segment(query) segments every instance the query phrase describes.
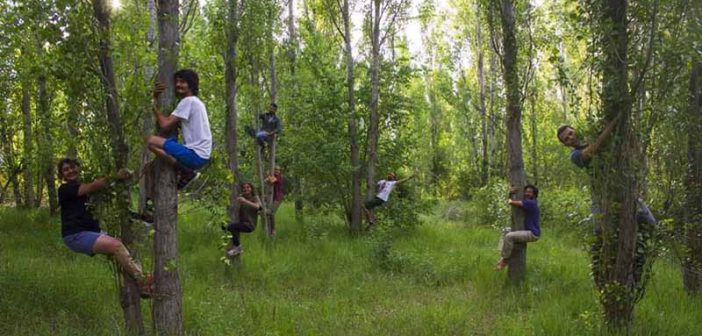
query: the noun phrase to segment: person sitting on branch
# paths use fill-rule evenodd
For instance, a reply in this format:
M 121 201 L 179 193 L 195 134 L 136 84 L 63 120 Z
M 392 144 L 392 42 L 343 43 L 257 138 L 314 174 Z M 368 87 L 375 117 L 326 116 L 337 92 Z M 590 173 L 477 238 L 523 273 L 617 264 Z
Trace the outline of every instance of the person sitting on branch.
M 374 208 L 382 205 L 388 201 L 390 194 L 396 186 L 405 182 L 413 177 L 413 175 L 408 176 L 402 179 L 398 180 L 395 172 L 389 172 L 387 180 L 381 180 L 377 182 L 378 188 L 378 192 L 375 197 L 365 203 L 363 208 L 367 218 L 369 225 L 367 229 L 369 229 L 374 225 L 376 220 L 373 210 Z
M 524 230 L 512 231 L 505 234 L 500 242 L 501 257 L 497 263 L 495 269 L 500 271 L 508 265 L 508 260 L 512 253 L 514 243 L 525 243 L 537 241 L 540 237 L 540 211 L 538 203 L 538 189 L 532 185 L 526 185 L 524 188 L 524 200 L 514 200 L 517 189 L 513 188 L 510 192 L 508 204 L 521 209 L 524 211 Z
M 281 121 L 276 114 L 277 110 L 277 104 L 272 102 L 269 106 L 269 111 L 264 114 L 259 114 L 258 118 L 262 120 L 261 128 L 256 131 L 249 126 L 245 126 L 245 130 L 248 135 L 255 138 L 259 146 L 263 147 L 266 142 L 270 142 L 282 131 L 282 125 Z
M 241 191 L 242 195 L 237 198 L 235 212 L 238 213 L 238 222 L 229 223 L 226 227 L 224 225 L 221 229 L 228 231 L 232 234 L 231 244 L 227 247 L 226 252 L 227 256 L 232 257 L 240 255 L 243 251 L 240 244 L 240 232 L 249 233 L 254 231 L 257 225 L 258 212 L 263 209 L 259 197 L 255 195 L 253 184 L 246 182 L 241 185 Z
M 149 149 L 158 156 L 165 158 L 167 162 L 175 167 L 179 175 L 178 189 L 182 189 L 200 174 L 195 172 L 205 166 L 210 159 L 212 144 L 212 136 L 207 113 L 204 103 L 198 98 L 199 82 L 197 73 L 189 69 L 184 69 L 174 73 L 174 80 L 175 94 L 180 100 L 175 110 L 168 116 L 162 115 L 158 107 L 158 99 L 165 89 L 163 84 L 157 82 L 153 91 L 153 113 L 161 129 L 170 129 L 180 124 L 182 128 L 184 144 L 178 143 L 175 137 L 170 138 L 154 135 L 149 135 L 146 140 Z
M 131 177 L 131 173 L 125 169 L 120 169 L 116 176 L 107 178 L 98 178 L 89 183 L 81 183 L 79 178 L 80 170 L 80 163 L 75 159 L 65 158 L 59 161 L 57 168 L 58 175 L 65 182 L 58 188 L 58 195 L 61 214 L 61 231 L 64 243 L 72 251 L 92 256 L 96 254 L 103 254 L 114 258 L 123 272 L 136 281 L 142 298 L 151 298 L 153 291 L 153 277 L 143 272 L 141 268 L 132 258 L 129 252 L 120 240 L 101 232 L 99 223 L 88 210 L 86 206 L 89 195 L 108 186 L 113 180 L 125 181 Z

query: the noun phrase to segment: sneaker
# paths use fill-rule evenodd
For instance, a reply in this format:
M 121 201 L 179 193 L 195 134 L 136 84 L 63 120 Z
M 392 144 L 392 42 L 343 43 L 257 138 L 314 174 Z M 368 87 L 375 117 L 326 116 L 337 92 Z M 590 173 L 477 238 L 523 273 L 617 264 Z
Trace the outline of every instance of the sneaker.
M 196 172 L 192 170 L 181 170 L 179 176 L 180 174 L 179 180 L 178 178 L 177 189 L 179 190 L 183 189 L 188 186 L 191 182 L 199 178 L 200 174 L 199 172 Z
M 153 225 L 154 219 L 153 221 L 153 217 L 151 214 L 143 213 L 140 214 L 136 212 L 130 211 L 129 210 L 129 215 L 131 220 L 134 222 L 141 222 L 147 225 L 148 226 Z
M 239 255 L 243 253 L 243 248 L 242 250 L 241 246 L 235 246 L 229 249 L 228 249 L 226 253 L 228 257 L 234 257 Z
M 505 258 L 500 258 L 500 259 L 497 263 L 495 267 L 495 271 L 500 271 L 506 267 L 508 265 L 507 260 L 503 259 Z
M 143 299 L 148 299 L 152 298 L 154 291 L 154 279 L 153 275 L 150 274 L 137 281 L 138 289 L 139 287 L 140 297 Z

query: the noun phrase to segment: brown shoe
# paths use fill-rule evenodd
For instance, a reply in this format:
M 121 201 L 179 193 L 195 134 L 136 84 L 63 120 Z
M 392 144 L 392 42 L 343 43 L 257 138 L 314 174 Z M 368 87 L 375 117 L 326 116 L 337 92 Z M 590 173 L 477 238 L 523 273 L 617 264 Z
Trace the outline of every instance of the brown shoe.
M 505 268 L 508 264 L 506 259 L 502 258 L 500 258 L 500 259 L 497 263 L 495 267 L 495 271 L 500 271 Z
M 140 297 L 143 299 L 151 299 L 153 295 L 154 291 L 154 276 L 149 274 L 139 280 L 137 280 L 137 284 L 140 292 Z

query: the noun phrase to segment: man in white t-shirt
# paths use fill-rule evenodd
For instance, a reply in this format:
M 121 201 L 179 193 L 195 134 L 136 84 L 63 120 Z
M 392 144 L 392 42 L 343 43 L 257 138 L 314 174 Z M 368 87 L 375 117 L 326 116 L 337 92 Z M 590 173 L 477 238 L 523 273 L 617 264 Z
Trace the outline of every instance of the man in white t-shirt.
M 199 84 L 198 75 L 191 69 L 181 69 L 174 74 L 175 93 L 180 100 L 176 108 L 169 116 L 165 116 L 160 113 L 157 102 L 160 95 L 166 88 L 163 84 L 157 83 L 153 93 L 153 112 L 159 126 L 164 129 L 168 129 L 180 124 L 182 129 L 184 144 L 178 143 L 175 138 L 166 138 L 155 135 L 147 136 L 147 146 L 155 154 L 164 158 L 177 169 L 179 176 L 178 189 L 182 188 L 197 176 L 195 171 L 205 166 L 210 159 L 212 144 L 212 137 L 207 113 L 204 103 L 198 98 Z
M 378 188 L 378 192 L 374 198 L 364 203 L 364 210 L 366 214 L 369 225 L 369 230 L 375 223 L 375 217 L 372 209 L 376 207 L 380 206 L 387 202 L 390 194 L 395 187 L 400 184 L 403 183 L 414 176 L 411 175 L 398 181 L 395 172 L 389 172 L 387 180 L 381 180 L 377 182 Z

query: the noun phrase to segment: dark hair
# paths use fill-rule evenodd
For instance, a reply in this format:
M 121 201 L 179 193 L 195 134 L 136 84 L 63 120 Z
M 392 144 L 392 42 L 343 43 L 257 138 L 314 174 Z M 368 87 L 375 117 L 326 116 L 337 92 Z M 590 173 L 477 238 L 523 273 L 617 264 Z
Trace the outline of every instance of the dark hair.
M 277 104 L 276 103 L 272 103 L 269 105 L 277 109 Z
M 57 173 L 59 178 L 62 178 L 62 167 L 67 164 L 73 166 L 75 166 L 80 167 L 81 165 L 79 161 L 71 158 L 66 157 L 58 161 L 57 168 Z
M 196 72 L 190 69 L 181 69 L 175 73 L 173 78 L 175 82 L 176 79 L 181 79 L 187 82 L 190 89 L 193 95 L 197 96 L 199 92 L 199 80 L 198 76 Z
M 560 142 L 563 143 L 563 142 L 560 137 L 560 134 L 565 130 L 568 128 L 575 129 L 572 126 L 568 125 L 563 125 L 559 127 L 557 131 L 557 137 Z
M 249 185 L 251 187 L 252 191 L 252 196 L 256 196 L 256 190 L 254 186 L 251 182 L 244 182 L 240 184 L 240 191 L 244 192 L 243 191 L 243 187 L 246 185 Z
M 533 189 L 532 190 L 534 194 L 534 198 L 538 198 L 539 191 L 538 188 L 533 185 L 529 184 L 528 184 L 524 186 L 524 190 L 525 192 L 527 188 Z

